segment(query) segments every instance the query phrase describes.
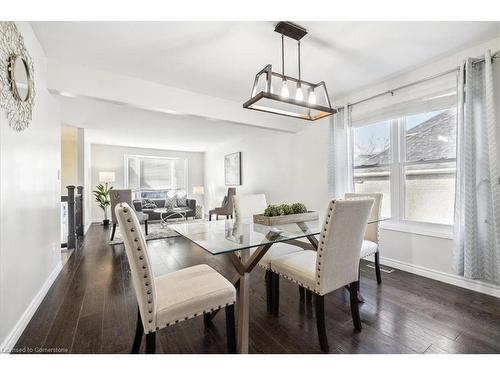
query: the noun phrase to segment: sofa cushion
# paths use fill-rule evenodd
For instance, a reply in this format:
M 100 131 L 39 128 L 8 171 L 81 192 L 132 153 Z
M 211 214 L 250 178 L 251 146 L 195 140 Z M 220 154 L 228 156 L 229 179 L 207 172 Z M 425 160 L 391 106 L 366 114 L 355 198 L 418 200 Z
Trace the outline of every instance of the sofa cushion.
M 175 197 L 168 197 L 165 199 L 165 203 L 164 207 L 170 209 L 178 207 L 177 200 L 178 199 L 174 196 Z

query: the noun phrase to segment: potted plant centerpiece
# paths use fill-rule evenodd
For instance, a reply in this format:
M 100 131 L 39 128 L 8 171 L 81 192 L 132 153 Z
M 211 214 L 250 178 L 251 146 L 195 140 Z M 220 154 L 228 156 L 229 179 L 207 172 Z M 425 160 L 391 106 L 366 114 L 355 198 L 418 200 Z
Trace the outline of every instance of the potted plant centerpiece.
M 291 204 L 269 205 L 265 210 L 263 214 L 258 214 L 254 215 L 254 223 L 269 226 L 279 225 L 317 220 L 318 220 L 318 213 L 315 211 L 308 211 L 306 206 L 302 203 L 295 203 Z

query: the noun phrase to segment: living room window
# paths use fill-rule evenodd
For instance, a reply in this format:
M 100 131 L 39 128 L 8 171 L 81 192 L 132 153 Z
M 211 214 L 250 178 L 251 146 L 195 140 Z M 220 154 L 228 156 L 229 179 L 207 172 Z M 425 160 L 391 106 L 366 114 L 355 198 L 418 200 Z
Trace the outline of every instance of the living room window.
M 447 106 L 443 108 L 403 115 L 393 119 L 375 122 L 352 128 L 353 172 L 354 186 L 355 192 L 382 192 L 384 196 L 382 215 L 389 217 L 396 221 L 446 225 L 452 225 L 455 193 L 456 149 L 456 106 Z
M 127 155 L 125 158 L 125 171 L 127 187 L 131 189 L 135 192 L 136 198 L 165 198 L 168 192 L 173 191 L 187 191 L 187 168 L 188 166 L 187 159 L 183 158 L 155 157 L 147 156 Z

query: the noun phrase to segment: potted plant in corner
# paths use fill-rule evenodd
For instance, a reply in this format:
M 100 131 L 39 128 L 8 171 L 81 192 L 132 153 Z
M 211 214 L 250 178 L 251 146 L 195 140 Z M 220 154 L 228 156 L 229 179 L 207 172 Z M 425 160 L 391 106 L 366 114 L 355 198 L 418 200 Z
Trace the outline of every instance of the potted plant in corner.
M 114 187 L 108 187 L 107 183 L 103 184 L 99 184 L 96 186 L 96 190 L 93 191 L 95 199 L 99 206 L 104 212 L 104 216 L 103 225 L 105 226 L 109 225 L 109 220 L 107 217 L 107 208 L 110 204 L 110 196 L 109 194 L 110 190 Z

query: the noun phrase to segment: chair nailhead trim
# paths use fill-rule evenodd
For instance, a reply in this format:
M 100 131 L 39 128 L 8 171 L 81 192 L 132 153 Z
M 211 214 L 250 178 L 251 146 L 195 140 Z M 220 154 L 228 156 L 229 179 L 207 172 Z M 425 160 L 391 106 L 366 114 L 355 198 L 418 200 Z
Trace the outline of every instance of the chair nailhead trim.
M 167 327 L 178 323 L 181 321 L 185 321 L 198 316 L 204 314 L 208 313 L 208 309 L 204 310 L 202 311 L 204 312 L 198 312 L 191 315 L 186 316 L 182 319 L 178 319 L 174 321 L 168 322 L 162 327 Z M 218 308 L 216 307 L 210 309 L 210 311 L 212 311 L 220 309 L 223 307 L 223 305 L 219 305 Z M 232 305 L 236 303 L 236 301 L 231 301 L 233 302 L 226 303 L 224 306 L 225 307 Z M 157 330 L 159 329 L 158 327 Z

